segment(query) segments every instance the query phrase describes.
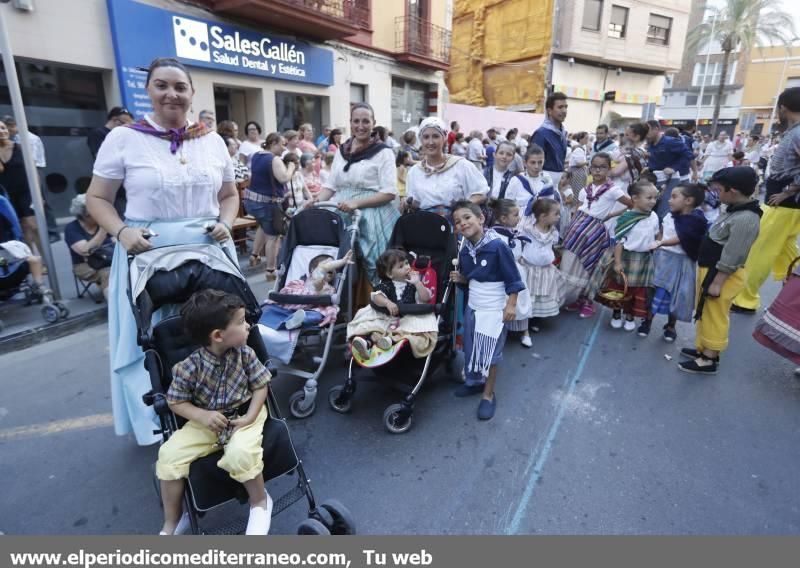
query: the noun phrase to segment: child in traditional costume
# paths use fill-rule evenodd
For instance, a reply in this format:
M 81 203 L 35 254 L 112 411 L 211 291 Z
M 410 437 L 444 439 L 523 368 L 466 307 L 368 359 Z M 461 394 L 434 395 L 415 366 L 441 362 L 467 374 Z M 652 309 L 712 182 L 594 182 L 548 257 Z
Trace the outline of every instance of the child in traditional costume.
M 494 389 L 498 365 L 501 360 L 506 334 L 505 323 L 515 320 L 518 293 L 525 289 L 512 252 L 497 233 L 483 228 L 484 218 L 478 205 L 468 201 L 458 201 L 453 208 L 453 217 L 456 230 L 466 239 L 459 255 L 459 269 L 450 273 L 450 281 L 470 287 L 464 319 L 465 383 L 454 393 L 460 397 L 483 393 L 478 409 L 478 419 L 489 420 L 495 414 L 496 400 Z

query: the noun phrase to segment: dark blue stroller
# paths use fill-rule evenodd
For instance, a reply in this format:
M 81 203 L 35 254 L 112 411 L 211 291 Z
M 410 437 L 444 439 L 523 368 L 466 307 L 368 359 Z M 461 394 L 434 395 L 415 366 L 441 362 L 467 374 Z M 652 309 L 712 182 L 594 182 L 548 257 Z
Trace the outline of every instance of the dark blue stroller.
M 22 302 L 26 307 L 34 303 L 42 305 L 41 310 L 42 316 L 46 322 L 53 323 L 68 316 L 70 312 L 62 302 L 54 302 L 51 291 L 32 285 L 30 277 L 30 267 L 28 261 L 19 259 L 18 256 L 3 248 L 3 244 L 12 241 L 22 241 L 23 235 L 19 221 L 11 203 L 7 198 L 4 189 L 0 186 L 0 303 Z M 0 319 L 0 331 L 4 326 Z M 15 299 L 17 295 L 21 296 L 20 300 Z

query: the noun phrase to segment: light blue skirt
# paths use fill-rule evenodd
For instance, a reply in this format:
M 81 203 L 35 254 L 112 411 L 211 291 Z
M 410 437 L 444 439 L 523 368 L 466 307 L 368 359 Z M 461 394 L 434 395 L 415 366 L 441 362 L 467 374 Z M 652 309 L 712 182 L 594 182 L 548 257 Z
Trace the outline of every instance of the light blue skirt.
M 144 353 L 137 343 L 137 331 L 128 295 L 128 271 L 127 252 L 118 243 L 113 259 L 109 286 L 108 311 L 112 408 L 115 434 L 126 435 L 132 431 L 139 445 L 150 445 L 160 441 L 161 435 L 153 432 L 161 427 L 153 408 L 144 405 L 141 397 L 151 389 L 149 374 L 144 367 Z M 154 247 L 184 244 L 207 244 L 214 241 L 205 233 L 205 225 L 217 220 L 210 217 L 167 221 L 147 221 L 125 220 L 129 227 L 147 227 L 159 235 L 150 239 Z M 178 306 L 167 306 L 152 316 L 154 322 L 177 312 Z M 237 258 L 233 244 L 230 240 L 225 243 Z

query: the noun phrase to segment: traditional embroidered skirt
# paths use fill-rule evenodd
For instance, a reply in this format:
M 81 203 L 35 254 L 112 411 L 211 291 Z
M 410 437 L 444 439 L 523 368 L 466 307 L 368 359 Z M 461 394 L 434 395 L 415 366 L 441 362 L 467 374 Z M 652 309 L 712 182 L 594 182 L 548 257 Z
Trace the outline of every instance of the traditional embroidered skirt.
M 664 250 L 656 250 L 654 254 L 654 274 L 653 279 L 654 295 L 652 305 L 652 314 L 674 315 L 678 321 L 692 322 L 695 303 L 695 292 L 696 270 L 695 263 L 687 255 Z
M 529 266 L 526 283 L 531 297 L 531 305 L 530 317 L 542 318 L 555 316 L 559 314 L 560 308 L 563 303 L 564 281 L 562 274 L 554 265 L 550 264 L 545 266 Z
M 647 317 L 652 299 L 652 286 L 654 270 L 652 252 L 639 252 L 623 250 L 622 257 L 622 268 L 627 278 L 628 284 L 628 295 L 632 298 L 622 307 L 625 313 L 638 317 Z M 609 289 L 622 291 L 624 287 L 621 278 L 615 275 L 609 278 L 610 272 L 613 268 L 614 258 L 613 249 L 608 249 L 598 263 L 593 273 L 588 287 L 589 297 L 593 298 L 604 286 Z
M 576 300 L 580 295 L 584 295 L 595 267 L 603 254 L 610 247 L 610 241 L 604 224 L 599 220 L 579 210 L 568 229 L 563 241 L 564 249 L 561 262 L 561 272 L 564 279 L 564 302 L 570 303 Z
M 360 259 L 369 281 L 374 285 L 379 282 L 376 269 L 376 262 L 378 258 L 387 248 L 394 226 L 400 215 L 393 203 L 388 203 L 380 206 L 361 209 L 361 217 L 359 225 L 360 232 L 358 237 L 357 246 Z M 356 200 L 374 196 L 378 192 L 368 189 L 342 188 L 336 191 L 336 201 L 340 203 L 349 200 Z M 353 217 L 350 213 L 339 212 L 349 223 Z
M 795 364 L 800 365 L 800 275 L 796 274 L 791 276 L 771 305 L 757 323 L 753 336 L 759 343 L 791 361 Z

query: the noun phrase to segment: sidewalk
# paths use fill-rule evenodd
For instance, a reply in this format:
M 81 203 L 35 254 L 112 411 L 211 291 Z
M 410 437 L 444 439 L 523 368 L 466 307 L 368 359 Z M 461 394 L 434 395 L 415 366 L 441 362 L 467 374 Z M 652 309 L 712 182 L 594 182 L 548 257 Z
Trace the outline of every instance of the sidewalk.
M 105 302 L 96 303 L 87 294 L 82 298 L 78 298 L 72 272 L 71 260 L 66 243 L 63 239 L 51 245 L 62 296 L 61 300 L 69 310 L 69 316 L 50 325 L 42 318 L 40 305 L 25 306 L 20 302 L 0 303 L 0 318 L 4 327 L 0 331 L 0 355 L 22 349 L 80 331 L 106 321 L 107 311 Z M 253 269 L 248 268 L 247 257 L 243 255 L 240 259 L 240 264 L 256 297 L 260 301 L 266 297 L 268 286 L 264 276 L 264 265 Z M 101 298 L 102 294 L 94 285 L 91 289 L 96 297 Z

